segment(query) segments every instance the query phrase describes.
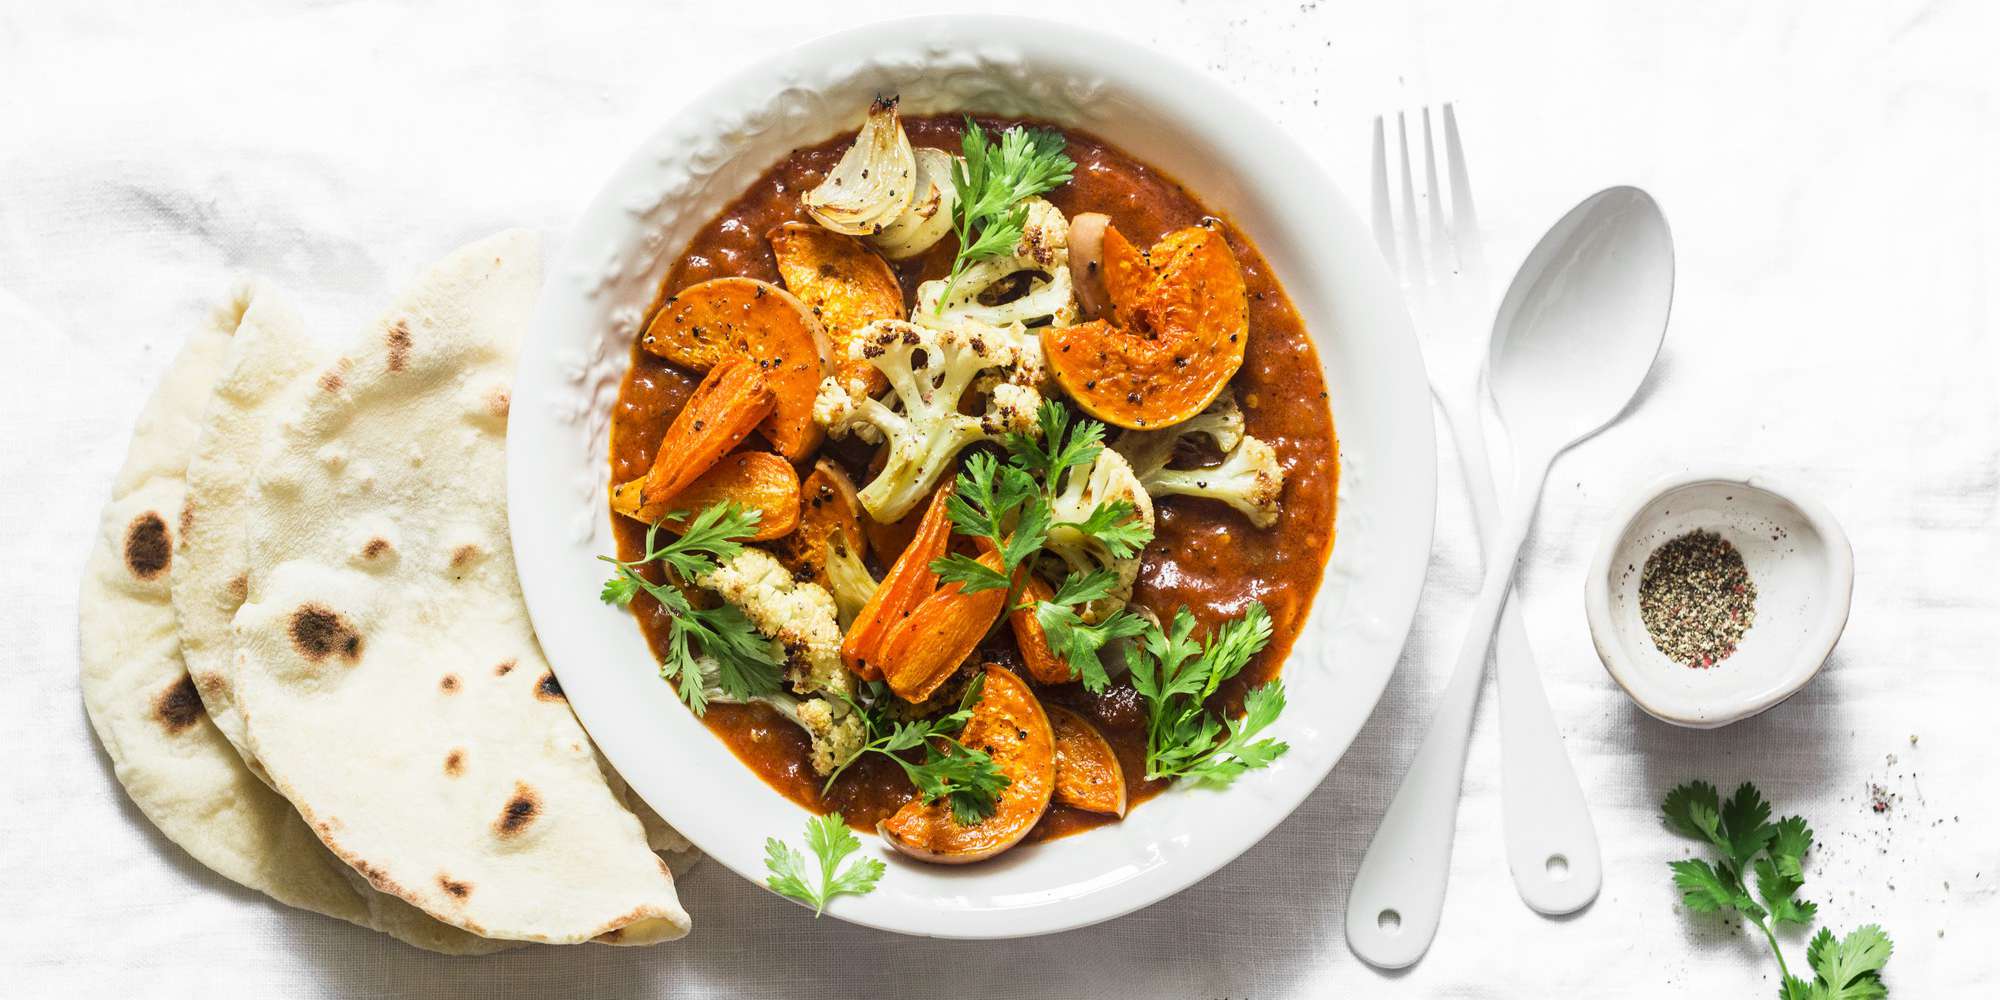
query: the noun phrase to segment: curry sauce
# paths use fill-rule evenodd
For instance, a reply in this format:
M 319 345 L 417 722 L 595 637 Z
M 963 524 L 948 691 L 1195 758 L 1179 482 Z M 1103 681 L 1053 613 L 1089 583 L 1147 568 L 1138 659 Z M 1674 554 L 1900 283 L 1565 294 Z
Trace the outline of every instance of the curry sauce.
M 1125 235 L 1141 247 L 1178 228 L 1215 220 L 1238 258 L 1249 297 L 1249 334 L 1243 366 L 1232 381 L 1250 434 L 1270 443 L 1286 477 L 1276 526 L 1260 530 L 1220 502 L 1184 497 L 1156 498 L 1156 536 L 1145 552 L 1134 601 L 1167 620 L 1184 605 L 1198 621 L 1197 635 L 1261 600 L 1273 621 L 1273 641 L 1218 695 L 1237 712 L 1243 692 L 1275 676 L 1309 611 L 1333 541 L 1339 454 L 1319 359 L 1301 321 L 1265 261 L 1243 233 L 1217 217 L 1175 181 L 1085 132 L 1064 130 L 1076 168 L 1072 181 L 1044 196 L 1069 217 L 1091 211 L 1107 214 Z M 703 721 L 744 763 L 785 796 L 814 811 L 841 810 L 853 828 L 871 830 L 915 795 L 899 767 L 875 754 L 865 755 L 822 797 L 805 734 L 771 708 L 755 705 L 711 705 Z M 710 277 L 741 276 L 779 283 L 778 269 L 765 234 L 783 222 L 810 221 L 799 197 L 823 178 L 853 139 L 852 132 L 792 153 L 757 179 L 738 199 L 698 231 L 666 275 L 655 303 Z M 611 432 L 612 483 L 643 477 L 667 428 L 699 378 L 636 346 L 614 410 Z M 1095 696 L 1073 683 L 1039 688 L 1042 699 L 1073 709 L 1098 725 L 1121 761 L 1133 807 L 1166 786 L 1144 780 L 1145 729 L 1142 702 L 1128 684 L 1118 680 Z M 947 275 L 955 243 L 948 238 L 920 256 L 892 264 L 909 305 L 919 283 Z M 962 117 L 903 118 L 911 144 L 958 151 Z M 1053 803 L 1028 839 L 1046 839 L 1117 820 Z M 857 482 L 867 482 L 870 448 L 853 441 L 827 441 L 820 454 L 843 464 Z M 656 656 L 666 650 L 668 625 L 661 607 L 643 595 L 632 606 Z M 1020 668 L 1020 657 L 1009 629 L 1001 627 L 971 660 Z M 620 559 L 641 556 L 644 525 L 613 516 Z M 894 553 L 870 553 L 871 570 L 879 577 Z M 1016 122 L 981 118 L 982 126 L 996 131 Z

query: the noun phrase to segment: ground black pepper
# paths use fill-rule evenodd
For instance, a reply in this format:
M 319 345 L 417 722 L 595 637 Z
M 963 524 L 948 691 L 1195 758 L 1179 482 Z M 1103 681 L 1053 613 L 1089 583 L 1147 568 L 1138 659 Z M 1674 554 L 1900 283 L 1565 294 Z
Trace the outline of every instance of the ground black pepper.
M 1696 530 L 1676 537 L 1657 548 L 1646 560 L 1639 587 L 1640 616 L 1657 648 L 1670 659 L 1694 668 L 1711 668 L 1734 653 L 1744 633 L 1755 623 L 1756 589 L 1738 549 L 1714 531 Z

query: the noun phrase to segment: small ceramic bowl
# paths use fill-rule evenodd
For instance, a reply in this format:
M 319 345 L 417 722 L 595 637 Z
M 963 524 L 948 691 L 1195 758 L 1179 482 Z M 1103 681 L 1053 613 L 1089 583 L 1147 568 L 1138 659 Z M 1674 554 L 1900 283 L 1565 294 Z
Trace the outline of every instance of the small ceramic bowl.
M 1594 645 L 1608 672 L 1642 710 L 1666 722 L 1693 728 L 1716 728 L 1756 715 L 1784 701 L 1812 679 L 1837 643 L 1849 615 L 1853 578 L 1852 551 L 1845 533 L 1824 506 L 1762 475 L 1734 469 L 1677 475 L 1652 485 L 1623 506 L 1610 523 L 1585 583 L 1586 610 Z M 1696 668 L 1671 660 L 1657 649 L 1640 618 L 1638 589 L 1647 558 L 1658 546 L 1695 529 L 1717 532 L 1740 552 L 1756 589 L 1755 619 L 1733 654 L 1710 667 Z

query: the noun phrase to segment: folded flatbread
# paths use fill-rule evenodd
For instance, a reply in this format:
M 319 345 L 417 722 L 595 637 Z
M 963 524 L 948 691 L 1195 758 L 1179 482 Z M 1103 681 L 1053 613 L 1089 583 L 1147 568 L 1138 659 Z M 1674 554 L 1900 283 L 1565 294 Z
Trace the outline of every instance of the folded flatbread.
M 245 600 L 234 619 L 235 652 L 220 677 L 252 757 L 326 845 L 377 888 L 467 931 L 512 941 L 645 943 L 679 937 L 689 929 L 669 872 L 576 719 L 535 640 L 515 573 L 507 524 L 504 436 L 517 343 L 533 310 L 540 270 L 533 236 L 515 231 L 470 245 L 435 265 L 360 341 L 303 379 L 310 387 L 265 443 L 248 500 Z
M 188 342 L 143 411 L 88 563 L 80 597 L 82 687 L 86 710 L 120 780 L 140 810 L 170 839 L 217 873 L 281 902 L 380 930 L 419 947 L 454 954 L 485 953 L 509 946 L 436 921 L 402 900 L 355 885 L 351 870 L 323 846 L 286 800 L 256 779 L 213 724 L 184 666 L 167 584 L 179 558 L 175 542 L 187 523 L 183 476 L 211 388 L 229 360 L 235 341 L 265 321 L 282 327 L 296 320 L 264 295 L 244 291 Z

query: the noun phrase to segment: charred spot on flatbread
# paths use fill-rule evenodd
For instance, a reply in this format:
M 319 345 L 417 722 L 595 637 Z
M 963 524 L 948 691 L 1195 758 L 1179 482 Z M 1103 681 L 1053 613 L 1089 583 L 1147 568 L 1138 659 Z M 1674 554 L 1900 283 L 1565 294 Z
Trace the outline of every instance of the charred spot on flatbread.
M 488 413 L 496 419 L 505 419 L 509 414 L 511 402 L 510 393 L 505 387 L 492 389 L 485 397 L 484 403 Z
M 192 678 L 183 672 L 179 678 L 156 696 L 153 701 L 153 713 L 156 720 L 171 734 L 177 734 L 196 724 L 205 713 L 205 707 Z
M 462 569 L 478 560 L 485 552 L 478 544 L 467 543 L 459 546 L 452 551 L 450 566 L 454 569 Z
M 453 694 L 458 692 L 461 686 L 460 678 L 455 674 L 446 674 L 441 679 L 439 684 L 441 691 L 447 694 Z
M 317 663 L 332 655 L 351 663 L 359 661 L 363 638 L 340 615 L 322 605 L 309 603 L 300 606 L 291 617 L 289 628 L 290 636 L 295 647 L 310 661 Z
M 444 772 L 449 776 L 457 777 L 463 773 L 464 767 L 465 750 L 461 748 L 453 748 L 446 756 L 444 763 Z
M 179 516 L 179 528 L 180 536 L 184 540 L 190 536 L 192 527 L 195 519 L 194 502 L 192 495 L 185 497 Z
M 332 393 L 340 392 L 344 385 L 344 375 L 340 367 L 329 368 L 318 378 L 318 384 L 323 392 Z
M 535 688 L 535 697 L 539 700 L 550 702 L 562 702 L 566 700 L 561 687 L 552 671 L 544 674 L 538 681 Z
M 498 664 L 495 668 L 495 676 L 503 677 L 509 674 L 517 665 L 517 661 L 513 659 L 508 659 Z
M 363 545 L 362 553 L 363 559 L 373 560 L 379 558 L 393 547 L 388 539 L 376 536 Z
M 124 544 L 124 557 L 128 570 L 141 580 L 152 580 L 169 568 L 172 556 L 172 542 L 166 522 L 157 512 L 149 511 L 134 519 L 127 528 Z
M 517 836 L 539 816 L 541 808 L 541 799 L 534 789 L 524 783 L 517 782 L 512 795 L 503 808 L 494 825 L 494 832 L 503 839 Z
M 387 366 L 390 372 L 400 372 L 407 366 L 412 346 L 412 336 L 405 319 L 398 319 L 391 326 L 386 335 L 387 354 Z
M 452 879 L 447 873 L 440 873 L 437 878 L 437 883 L 444 892 L 460 902 L 468 898 L 472 891 L 473 887 L 471 883 Z
M 246 600 L 248 595 L 248 584 L 247 573 L 239 573 L 228 582 L 228 592 L 231 597 L 239 602 Z

